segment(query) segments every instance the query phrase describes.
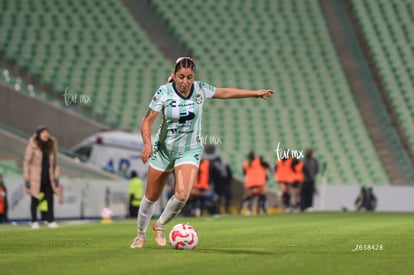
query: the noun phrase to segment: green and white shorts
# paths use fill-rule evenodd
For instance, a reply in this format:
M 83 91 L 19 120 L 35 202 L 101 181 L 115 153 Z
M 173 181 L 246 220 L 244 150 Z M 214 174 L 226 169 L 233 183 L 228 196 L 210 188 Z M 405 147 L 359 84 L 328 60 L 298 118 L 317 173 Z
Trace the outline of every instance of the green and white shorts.
M 177 166 L 184 164 L 194 164 L 198 169 L 203 150 L 202 148 L 193 149 L 185 152 L 177 152 L 167 149 L 163 146 L 159 146 L 155 145 L 153 147 L 153 153 L 149 161 L 149 165 L 153 168 L 160 171 L 171 171 Z

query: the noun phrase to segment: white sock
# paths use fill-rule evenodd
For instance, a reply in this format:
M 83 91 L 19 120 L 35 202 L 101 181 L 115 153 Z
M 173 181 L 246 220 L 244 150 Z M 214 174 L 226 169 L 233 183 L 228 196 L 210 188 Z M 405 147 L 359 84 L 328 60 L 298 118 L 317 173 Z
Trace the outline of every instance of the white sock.
M 145 238 L 146 236 L 146 232 L 154 211 L 155 203 L 155 202 L 148 200 L 144 195 L 141 201 L 138 214 L 137 219 L 138 237 Z
M 181 201 L 177 200 L 173 195 L 169 200 L 159 218 L 157 222 L 158 226 L 163 226 L 166 224 L 179 214 L 182 209 L 185 205 L 187 201 Z

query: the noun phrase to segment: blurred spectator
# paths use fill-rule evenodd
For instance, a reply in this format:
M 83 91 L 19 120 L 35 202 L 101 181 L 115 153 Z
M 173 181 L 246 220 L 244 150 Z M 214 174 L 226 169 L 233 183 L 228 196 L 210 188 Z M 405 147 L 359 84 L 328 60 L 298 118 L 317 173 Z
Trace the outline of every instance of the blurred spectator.
M 58 187 L 59 183 L 58 179 L 59 175 L 59 168 L 57 164 L 57 142 L 55 138 L 51 136 L 48 130 L 45 126 L 40 126 L 29 140 L 25 153 L 24 160 L 24 172 L 25 190 L 31 197 L 31 225 L 33 229 L 38 229 L 39 225 L 37 221 L 37 211 L 39 203 L 39 196 L 40 192 L 44 192 L 47 203 L 47 217 L 48 227 L 53 228 L 58 227 L 58 225 L 55 221 L 54 212 L 54 199 L 53 194 L 58 192 Z
M 373 188 L 371 187 L 370 186 L 367 190 L 367 210 L 370 211 L 375 211 L 375 210 L 377 206 L 377 199 L 373 192 Z
M 230 214 L 231 197 L 232 196 L 231 192 L 232 172 L 230 166 L 221 159 L 218 155 L 215 159 L 211 160 L 210 165 L 210 181 L 214 184 L 214 188 L 217 198 L 216 208 L 219 214 L 221 211 L 221 206 L 224 201 L 224 213 Z
M 303 183 L 301 189 L 301 211 L 304 211 L 309 208 L 313 207 L 313 196 L 316 191 L 315 184 L 316 177 L 319 172 L 319 167 L 318 160 L 314 157 L 314 153 L 312 149 L 308 148 L 306 152 L 303 169 Z
M 367 191 L 365 187 L 361 187 L 360 192 L 357 197 L 355 201 L 356 210 L 359 211 L 363 210 L 367 210 L 368 204 L 368 200 Z
M 279 160 L 278 160 L 275 166 L 275 180 L 279 185 L 279 187 L 281 191 L 281 197 L 283 205 L 285 211 L 290 211 L 291 209 L 290 201 L 291 197 L 289 192 L 292 184 L 294 180 L 294 172 L 292 169 L 292 165 L 293 159 L 291 158 L 283 158 Z
M 293 178 L 292 188 L 291 193 L 293 195 L 294 199 L 294 203 L 293 208 L 296 210 L 298 210 L 300 206 L 301 198 L 300 193 L 301 195 L 301 188 L 303 184 L 304 180 L 304 174 L 303 172 L 304 162 L 299 159 L 294 158 L 292 162 Z
M 258 196 L 256 212 L 259 214 L 261 209 L 263 214 L 267 214 L 267 179 L 268 181 L 267 172 L 269 168 L 270 170 L 270 165 L 262 158 L 264 157 L 260 157 L 261 166 L 261 170 L 262 174 L 261 177 L 265 180 L 260 182 L 263 184 L 254 188 L 254 194 Z
M 190 203 L 192 210 L 192 216 L 198 217 L 202 215 L 204 211 L 205 205 L 205 197 L 207 192 L 209 188 L 210 176 L 210 163 L 207 159 L 202 158 L 199 166 L 198 173 L 191 192 L 191 199 Z
M 249 215 L 252 211 L 252 200 L 255 196 L 259 196 L 258 201 L 259 207 L 257 208 L 259 211 L 260 205 L 264 207 L 263 209 L 266 213 L 266 185 L 267 183 L 266 172 L 269 167 L 269 164 L 265 162 L 262 158 L 256 157 L 253 151 L 248 154 L 247 160 L 243 163 L 243 173 L 245 176 L 245 196 L 242 200 L 239 207 L 239 212 L 240 214 L 245 204 L 247 203 L 248 213 Z
M 129 207 L 129 217 L 132 218 L 136 218 L 138 214 L 139 208 L 143 195 L 144 185 L 142 181 L 138 176 L 137 172 L 134 169 L 130 174 L 130 179 L 128 191 Z
M 0 223 L 4 223 L 8 221 L 8 210 L 7 193 L 7 189 L 4 183 L 4 182 L 2 174 L 0 174 Z

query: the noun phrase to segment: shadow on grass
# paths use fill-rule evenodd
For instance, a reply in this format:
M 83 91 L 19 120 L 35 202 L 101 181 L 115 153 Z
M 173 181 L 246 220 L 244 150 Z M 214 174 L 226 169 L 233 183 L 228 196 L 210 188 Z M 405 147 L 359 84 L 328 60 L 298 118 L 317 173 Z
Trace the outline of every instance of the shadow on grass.
M 343 250 L 333 251 L 329 249 L 325 250 L 308 250 L 288 249 L 288 247 L 282 248 L 277 251 L 262 251 L 250 249 L 242 249 L 220 248 L 200 248 L 198 247 L 194 250 L 176 250 L 168 248 L 162 248 L 154 246 L 152 247 L 146 247 L 145 250 L 159 251 L 157 253 L 169 253 L 172 251 L 179 251 L 184 253 L 188 252 L 208 254 L 215 254 L 238 255 L 251 255 L 272 256 L 279 255 L 277 256 L 293 254 L 294 255 L 310 255 L 308 254 L 317 255 L 330 255 L 334 254 L 341 255 L 354 254 L 358 253 L 350 250 Z
M 248 249 L 227 249 L 221 248 L 223 249 L 217 248 L 197 248 L 194 250 L 175 250 L 175 251 L 180 251 L 184 253 L 187 252 L 201 253 L 208 254 L 217 254 L 238 255 L 280 255 L 284 253 L 282 252 L 266 251 L 260 251 Z M 144 249 L 153 251 L 158 250 L 160 254 L 161 253 L 165 252 L 169 253 L 170 251 L 174 251 L 174 250 L 175 249 L 168 249 L 157 247 L 147 247 Z
M 210 249 L 202 248 L 198 248 L 195 250 L 199 253 L 214 254 L 229 254 L 240 255 L 244 254 L 249 255 L 277 255 L 282 254 L 277 252 L 262 251 L 258 251 L 246 249 L 245 250 L 241 249 L 222 249 L 214 248 Z
M 283 250 L 277 251 L 261 251 L 245 249 L 215 249 L 197 248 L 196 251 L 197 253 L 214 254 L 240 255 L 253 255 L 270 256 L 279 255 L 277 256 L 286 255 L 291 255 L 289 254 L 296 255 L 330 255 L 334 254 L 341 255 L 345 255 L 356 254 L 356 252 L 352 252 L 351 250 L 347 251 L 290 251 Z

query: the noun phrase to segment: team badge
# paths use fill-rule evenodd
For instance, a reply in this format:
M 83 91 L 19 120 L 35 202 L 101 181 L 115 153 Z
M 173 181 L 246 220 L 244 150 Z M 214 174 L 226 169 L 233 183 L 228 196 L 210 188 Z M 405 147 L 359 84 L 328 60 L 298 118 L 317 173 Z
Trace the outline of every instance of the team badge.
M 196 98 L 195 99 L 197 104 L 201 104 L 203 100 L 203 99 L 201 95 L 202 94 L 197 94 Z
M 156 157 L 156 153 L 154 153 L 150 156 L 151 158 L 151 160 L 156 160 L 157 156 Z

